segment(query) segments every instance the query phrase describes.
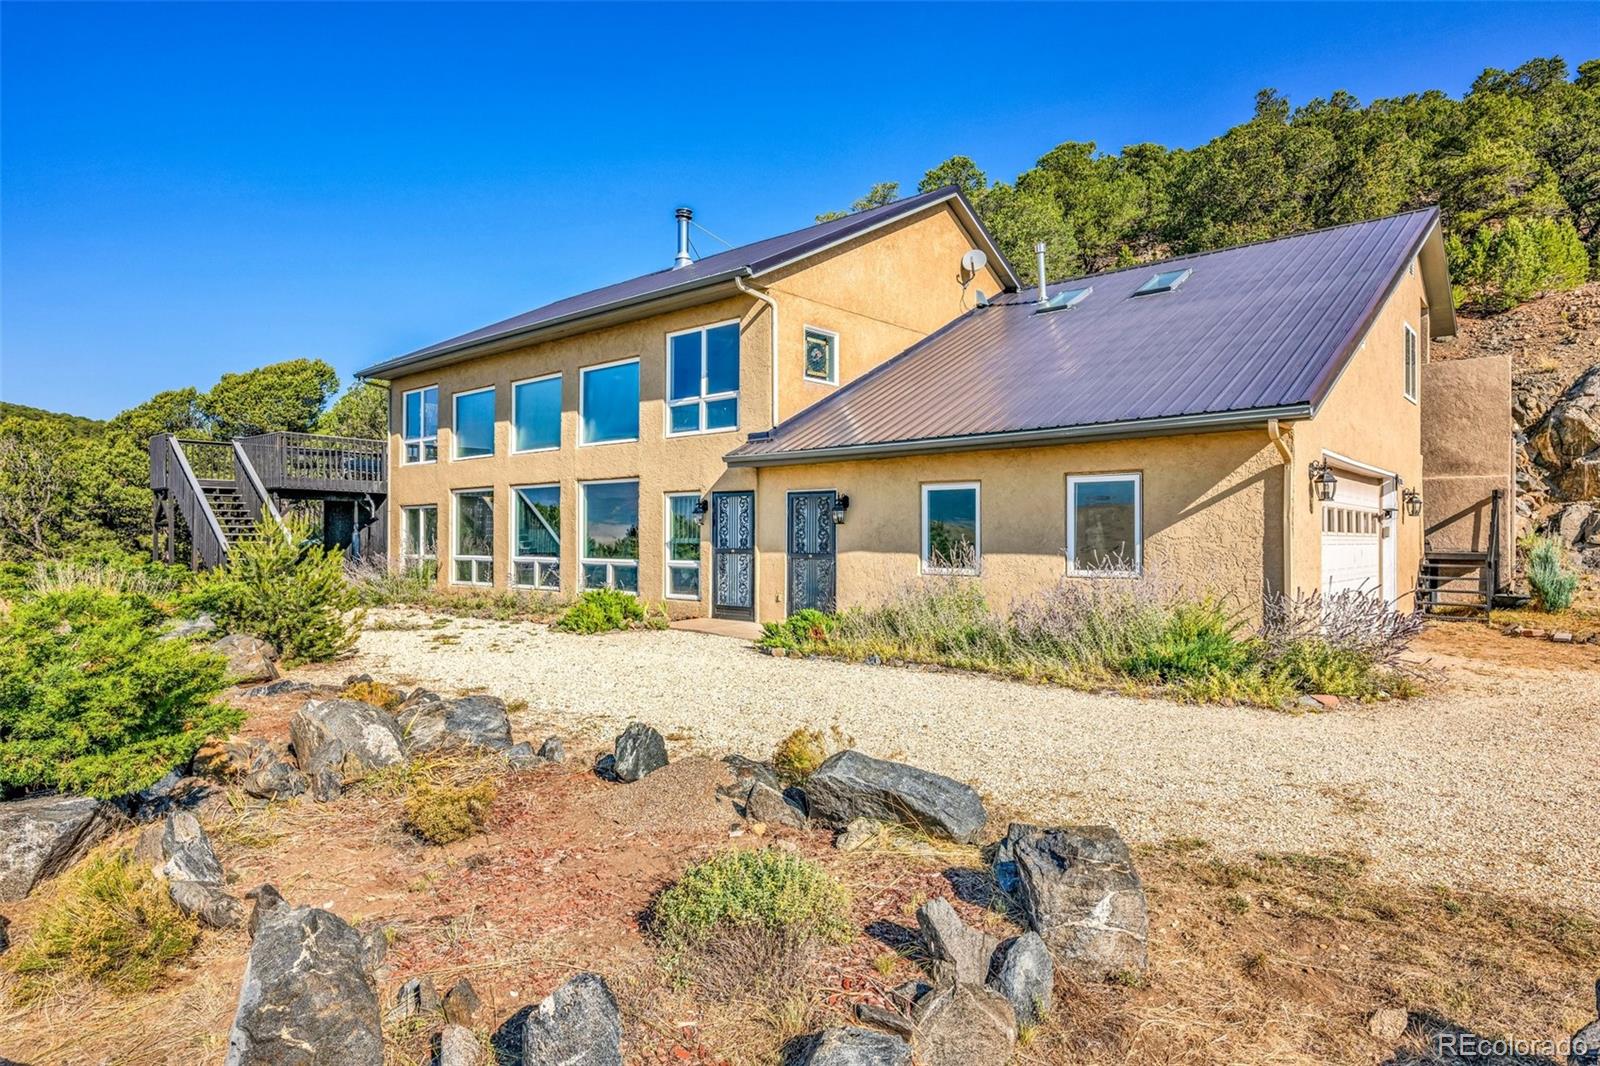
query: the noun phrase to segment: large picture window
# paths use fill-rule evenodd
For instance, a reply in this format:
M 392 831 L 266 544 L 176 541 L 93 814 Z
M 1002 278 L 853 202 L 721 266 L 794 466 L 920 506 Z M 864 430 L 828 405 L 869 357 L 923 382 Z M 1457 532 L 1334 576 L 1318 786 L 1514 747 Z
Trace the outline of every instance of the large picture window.
M 561 512 L 559 485 L 545 485 L 513 488 L 514 538 L 511 577 L 512 585 L 555 591 L 560 590 L 560 546 Z
M 437 573 L 437 507 L 432 505 L 402 507 L 402 536 L 401 553 L 403 570 L 408 573 L 422 573 L 431 581 Z
M 1407 323 L 1403 328 L 1403 386 L 1405 398 L 1416 402 L 1418 396 L 1419 356 L 1418 335 Z
M 454 496 L 452 579 L 456 584 L 491 585 L 493 581 L 493 490 L 479 490 L 457 491 Z
M 975 483 L 925 484 L 922 491 L 922 568 L 925 573 L 977 574 L 981 560 L 979 484 Z
M 581 487 L 583 540 L 581 546 L 581 573 L 583 588 L 610 587 L 634 593 L 638 591 L 639 527 L 639 498 L 638 481 L 585 482 Z
M 616 363 L 585 368 L 581 372 L 580 405 L 581 441 L 584 445 L 638 440 L 639 433 L 639 363 L 637 358 Z
M 739 326 L 736 321 L 668 335 L 668 434 L 673 435 L 734 429 L 738 421 L 737 409 L 739 382 Z
M 439 389 L 435 386 L 406 391 L 403 396 L 402 435 L 402 464 L 430 463 L 437 461 L 438 413 Z
M 1142 566 L 1141 478 L 1138 474 L 1075 475 L 1068 478 L 1067 550 L 1070 573 L 1103 576 L 1130 576 L 1139 574 Z
M 692 494 L 669 494 L 666 498 L 666 594 L 669 598 L 700 599 L 701 540 L 700 516 L 697 512 L 700 495 Z
M 560 373 L 532 380 L 514 383 L 513 388 L 513 452 L 523 452 L 556 449 L 560 447 L 562 390 L 562 378 Z
M 468 392 L 456 393 L 453 398 L 453 457 L 457 460 L 493 456 L 495 448 L 495 388 L 489 387 Z

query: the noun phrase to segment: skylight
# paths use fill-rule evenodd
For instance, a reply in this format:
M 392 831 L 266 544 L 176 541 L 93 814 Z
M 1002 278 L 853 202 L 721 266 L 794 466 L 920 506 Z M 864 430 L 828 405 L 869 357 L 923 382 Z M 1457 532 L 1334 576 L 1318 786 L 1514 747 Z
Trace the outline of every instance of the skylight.
M 1093 291 L 1091 286 L 1082 288 L 1068 289 L 1049 296 L 1048 301 L 1036 309 L 1040 313 L 1062 310 L 1073 307 L 1080 303 Z
M 1192 269 L 1184 269 L 1161 272 L 1154 275 L 1136 290 L 1134 295 L 1141 295 L 1159 293 L 1172 291 L 1181 285 L 1192 273 Z

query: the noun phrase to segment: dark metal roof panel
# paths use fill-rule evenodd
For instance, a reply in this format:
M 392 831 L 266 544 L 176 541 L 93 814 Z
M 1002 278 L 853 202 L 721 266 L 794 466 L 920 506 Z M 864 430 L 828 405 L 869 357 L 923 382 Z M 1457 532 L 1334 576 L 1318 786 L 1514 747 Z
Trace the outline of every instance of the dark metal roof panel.
M 1429 209 L 1099 274 L 1052 285 L 1052 291 L 1091 285 L 1093 292 L 1069 309 L 1036 314 L 1034 289 L 1023 290 L 967 314 L 763 436 L 754 437 L 730 455 L 734 460 L 795 452 L 1289 407 L 1319 403 L 1402 271 L 1438 221 L 1436 209 Z M 1134 291 L 1158 270 L 1192 268 L 1192 275 L 1173 291 L 1135 296 Z

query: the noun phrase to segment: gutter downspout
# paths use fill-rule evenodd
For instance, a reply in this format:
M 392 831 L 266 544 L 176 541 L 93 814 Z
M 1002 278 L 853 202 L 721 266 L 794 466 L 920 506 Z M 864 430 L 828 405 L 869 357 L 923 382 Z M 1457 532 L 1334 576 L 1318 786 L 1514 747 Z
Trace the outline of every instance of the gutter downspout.
M 1286 433 L 1282 430 L 1278 419 L 1274 418 L 1267 421 L 1268 437 L 1276 447 L 1283 460 L 1283 514 L 1282 527 L 1283 549 L 1283 578 L 1279 593 L 1286 596 L 1295 595 L 1291 585 L 1293 578 L 1293 512 L 1294 460 L 1292 442 L 1292 433 Z
M 767 292 L 746 286 L 742 277 L 735 276 L 733 280 L 736 288 L 742 293 L 753 297 L 763 302 L 769 307 L 771 314 L 770 336 L 771 344 L 771 426 L 776 427 L 779 422 L 779 317 L 777 301 Z

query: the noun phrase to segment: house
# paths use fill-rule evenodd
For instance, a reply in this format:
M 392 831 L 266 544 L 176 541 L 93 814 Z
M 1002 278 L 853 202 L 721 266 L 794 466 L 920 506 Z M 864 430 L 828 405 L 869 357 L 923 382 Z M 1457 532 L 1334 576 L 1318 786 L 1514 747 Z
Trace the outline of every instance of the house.
M 970 575 L 997 607 L 1065 578 L 1150 575 L 1254 608 L 1269 591 L 1364 588 L 1409 609 L 1424 561 L 1422 380 L 1431 340 L 1455 332 L 1438 212 L 1429 209 L 1050 284 L 1024 283 L 959 192 L 950 187 L 695 260 L 688 253 L 689 212 L 680 208 L 674 266 L 540 308 L 360 371 L 391 386 L 389 551 L 395 566 L 435 565 L 442 585 L 540 589 L 567 595 L 606 585 L 665 602 L 672 615 L 774 620 L 803 607 L 841 608 L 875 602 L 922 574 Z

